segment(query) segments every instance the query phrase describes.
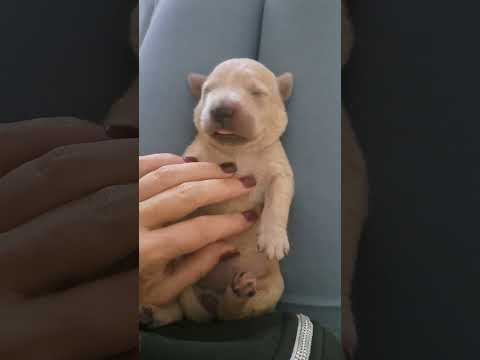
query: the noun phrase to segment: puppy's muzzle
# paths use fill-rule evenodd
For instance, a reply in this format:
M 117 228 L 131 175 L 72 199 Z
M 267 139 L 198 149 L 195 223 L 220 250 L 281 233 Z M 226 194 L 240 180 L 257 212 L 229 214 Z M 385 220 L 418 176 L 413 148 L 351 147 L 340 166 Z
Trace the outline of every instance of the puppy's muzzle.
M 218 105 L 212 108 L 210 112 L 211 119 L 215 122 L 218 127 L 228 129 L 232 128 L 232 120 L 234 117 L 237 110 L 237 106 L 233 103 L 229 102 L 223 102 Z
M 250 138 L 252 133 L 253 121 L 243 107 L 240 101 L 225 97 L 213 103 L 208 110 L 208 119 L 206 122 L 206 129 L 212 138 L 221 143 L 231 145 L 242 144 Z

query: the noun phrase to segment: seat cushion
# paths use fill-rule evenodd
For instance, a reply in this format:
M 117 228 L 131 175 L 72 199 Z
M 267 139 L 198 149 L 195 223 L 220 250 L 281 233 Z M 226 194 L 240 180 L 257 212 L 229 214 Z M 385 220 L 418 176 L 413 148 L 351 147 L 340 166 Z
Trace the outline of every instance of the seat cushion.
M 289 124 L 283 142 L 295 173 L 296 191 L 290 218 L 289 231 L 292 251 L 282 264 L 286 283 L 285 302 L 323 307 L 338 306 L 341 286 L 340 271 L 341 245 L 340 234 L 340 65 L 339 2 L 330 0 L 306 0 L 300 5 L 289 0 L 266 0 L 263 21 L 259 60 L 277 73 L 289 71 L 295 75 L 294 92 L 288 104 Z

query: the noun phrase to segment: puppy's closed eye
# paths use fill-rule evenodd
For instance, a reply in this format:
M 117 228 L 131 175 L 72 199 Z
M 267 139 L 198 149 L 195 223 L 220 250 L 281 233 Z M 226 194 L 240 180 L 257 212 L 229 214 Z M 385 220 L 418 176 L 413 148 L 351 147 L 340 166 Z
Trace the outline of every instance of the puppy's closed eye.
M 252 96 L 257 97 L 267 96 L 268 94 L 264 91 L 260 89 L 256 88 L 253 88 L 249 90 L 249 91 Z

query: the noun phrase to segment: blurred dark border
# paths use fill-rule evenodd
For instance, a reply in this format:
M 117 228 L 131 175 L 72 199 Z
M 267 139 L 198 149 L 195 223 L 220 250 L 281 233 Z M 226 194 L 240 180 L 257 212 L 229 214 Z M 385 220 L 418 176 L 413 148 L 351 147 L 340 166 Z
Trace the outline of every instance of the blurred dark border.
M 480 245 L 478 241 L 478 215 L 480 172 L 478 161 L 480 154 L 478 111 L 478 91 L 480 51 L 476 26 L 480 5 L 474 2 L 402 1 L 350 1 L 351 14 L 355 29 L 355 45 L 352 56 L 343 73 L 343 97 L 366 157 L 370 184 L 370 215 L 360 247 L 356 280 L 354 286 L 354 306 L 359 326 L 360 345 L 357 359 L 470 359 L 478 357 L 479 292 L 480 266 L 478 260 Z

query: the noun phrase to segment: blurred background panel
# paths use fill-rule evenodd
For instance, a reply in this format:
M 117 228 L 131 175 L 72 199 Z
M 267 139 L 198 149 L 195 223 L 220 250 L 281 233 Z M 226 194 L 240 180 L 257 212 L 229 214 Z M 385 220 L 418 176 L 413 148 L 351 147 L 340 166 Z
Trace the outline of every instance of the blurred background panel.
M 0 59 L 0 122 L 9 122 L 47 116 L 72 116 L 92 120 L 99 120 L 103 118 L 114 100 L 122 95 L 137 72 L 135 58 L 129 46 L 128 38 L 130 15 L 135 2 L 131 0 L 93 0 L 71 1 L 56 0 L 42 1 L 10 1 L 2 1 L 0 21 L 0 41 L 2 48 Z

